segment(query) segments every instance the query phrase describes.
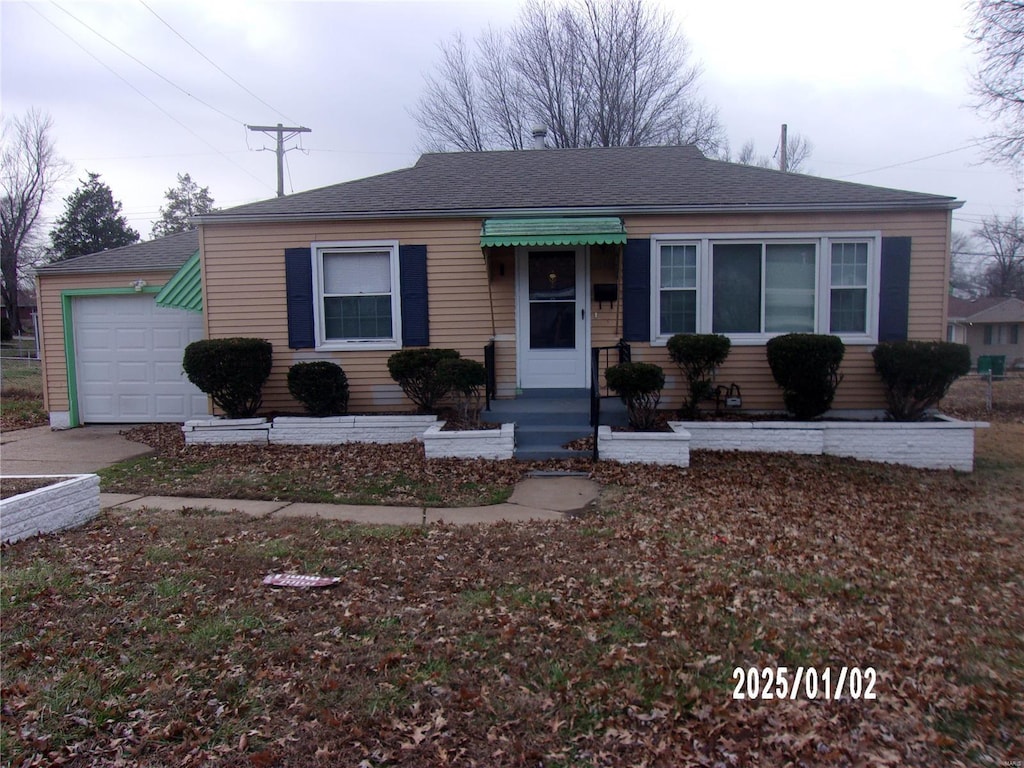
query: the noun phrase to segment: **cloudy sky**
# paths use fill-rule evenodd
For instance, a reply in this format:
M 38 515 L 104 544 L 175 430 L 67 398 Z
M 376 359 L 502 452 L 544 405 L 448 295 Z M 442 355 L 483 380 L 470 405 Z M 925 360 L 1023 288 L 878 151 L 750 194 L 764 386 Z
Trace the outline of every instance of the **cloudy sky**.
M 59 194 L 68 195 L 88 170 L 102 174 L 132 224 L 146 239 L 177 173 L 186 172 L 210 190 L 220 208 L 274 196 L 277 187 L 270 138 L 247 130 L 245 124 L 303 125 L 312 128 L 287 156 L 285 192 L 305 190 L 410 166 L 418 156 L 417 128 L 409 114 L 438 55 L 438 43 L 459 31 L 471 40 L 487 27 L 506 28 L 518 15 L 519 0 L 478 0 L 474 2 L 299 2 L 244 0 L 138 0 L 19 2 L 0 0 L 0 101 L 5 117 L 37 106 L 53 116 L 58 151 L 74 168 Z M 824 0 L 729 0 L 660 0 L 686 34 L 703 69 L 702 94 L 717 107 L 735 152 L 749 138 L 766 155 L 774 152 L 782 122 L 814 143 L 808 169 L 816 175 L 959 197 L 968 204 L 954 214 L 954 229 L 969 231 L 984 216 L 1021 213 L 1020 181 L 1007 168 L 986 163 L 974 143 L 988 128 L 971 107 L 968 79 L 975 57 L 964 36 L 969 17 L 963 0 L 861 0 L 855 4 Z M 48 209 L 51 220 L 64 209 L 59 197 Z

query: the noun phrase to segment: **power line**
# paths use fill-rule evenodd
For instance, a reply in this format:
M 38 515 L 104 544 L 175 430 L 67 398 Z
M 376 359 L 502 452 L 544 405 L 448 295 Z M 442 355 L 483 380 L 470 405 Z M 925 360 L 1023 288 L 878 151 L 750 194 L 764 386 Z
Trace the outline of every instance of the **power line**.
M 966 150 L 978 146 L 978 142 L 972 142 L 966 145 L 945 151 L 926 156 L 889 165 L 856 172 L 838 177 L 841 178 L 848 178 L 907 165 Z
M 126 56 L 130 58 L 144 68 L 195 101 L 234 122 L 244 124 L 244 121 L 238 119 L 218 108 L 201 99 L 151 67 L 96 30 L 88 24 L 61 6 L 54 0 L 50 0 L 51 4 Z
M 72 35 L 57 25 L 29 2 L 28 7 L 84 52 L 166 116 L 226 160 L 263 185 L 264 181 L 233 160 L 186 124 L 162 107 L 119 73 L 86 48 Z
M 139 0 L 140 4 L 206 61 L 232 82 L 248 94 L 275 113 L 284 117 L 293 123 L 297 121 L 275 108 L 233 77 L 213 61 L 194 45 L 157 13 L 143 0 Z

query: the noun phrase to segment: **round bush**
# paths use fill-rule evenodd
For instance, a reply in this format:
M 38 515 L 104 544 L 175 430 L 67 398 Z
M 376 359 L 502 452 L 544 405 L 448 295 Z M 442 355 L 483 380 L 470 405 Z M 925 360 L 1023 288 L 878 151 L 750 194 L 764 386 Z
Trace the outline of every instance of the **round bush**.
M 769 365 L 776 383 L 783 389 L 785 407 L 799 420 L 808 420 L 818 417 L 830 408 L 842 376 L 838 373 L 845 351 L 843 343 L 837 336 L 795 333 L 772 338 L 767 344 L 766 349 Z
M 606 371 L 606 380 L 610 389 L 617 392 L 626 405 L 630 425 L 639 430 L 649 430 L 656 424 L 657 408 L 665 381 L 664 371 L 658 366 L 650 363 L 631 362 L 609 367 Z
M 876 370 L 879 374 L 885 387 L 889 416 L 895 421 L 914 421 L 923 418 L 927 410 L 936 406 L 946 394 L 953 381 L 969 372 L 971 364 L 970 351 L 968 345 L 934 341 L 903 341 L 880 343 L 872 352 Z
M 342 368 L 331 361 L 299 362 L 290 367 L 287 376 L 288 389 L 292 396 L 302 404 L 311 416 L 320 417 L 346 414 L 348 409 L 349 387 L 347 378 Z
M 460 357 L 442 360 L 438 365 L 436 374 L 439 385 L 445 387 L 446 391 L 455 401 L 456 409 L 461 420 L 467 423 L 474 423 L 478 418 L 481 389 L 486 385 L 486 369 L 483 364 L 475 360 Z
M 261 390 L 272 369 L 272 345 L 264 339 L 235 337 L 231 338 L 202 340 L 189 344 L 184 351 L 183 367 L 190 381 L 212 398 L 215 405 L 224 411 L 228 418 L 246 418 L 254 416 L 262 403 Z
M 390 375 L 399 385 L 408 398 L 423 412 L 433 412 L 437 404 L 448 392 L 447 386 L 437 378 L 437 369 L 442 361 L 459 358 L 459 352 L 452 349 L 424 348 L 403 349 L 390 356 L 387 364 Z
M 728 337 L 718 334 L 676 334 L 667 341 L 667 349 L 670 357 L 687 377 L 689 388 L 689 394 L 681 410 L 692 419 L 699 415 L 699 401 L 710 396 L 712 391 L 712 378 L 716 369 L 723 364 L 730 351 L 731 343 Z

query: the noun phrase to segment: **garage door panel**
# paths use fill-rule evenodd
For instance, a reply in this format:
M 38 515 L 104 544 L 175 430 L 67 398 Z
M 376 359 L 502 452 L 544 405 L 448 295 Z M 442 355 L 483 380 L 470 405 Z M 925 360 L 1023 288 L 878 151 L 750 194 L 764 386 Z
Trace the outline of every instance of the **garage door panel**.
M 79 364 L 79 383 L 104 385 L 113 378 L 113 364 L 105 362 L 88 362 Z
M 151 343 L 148 337 L 147 329 L 141 329 L 117 328 L 115 334 L 115 338 L 114 342 L 116 349 L 122 352 L 137 352 L 141 353 L 150 348 Z
M 124 394 L 117 397 L 117 408 L 119 415 L 128 420 L 134 420 L 147 421 L 152 415 L 153 407 L 152 402 L 152 398 L 144 394 Z
M 150 380 L 149 372 L 150 368 L 149 364 L 140 361 L 138 362 L 120 362 L 116 365 L 115 374 L 118 381 L 122 383 L 148 383 Z
M 107 351 L 113 349 L 112 339 L 108 329 L 89 327 L 79 327 L 76 334 L 76 347 L 83 351 Z
M 187 381 L 180 361 L 168 362 L 158 361 L 154 363 L 154 377 L 156 381 L 177 383 L 177 379 L 183 379 Z
M 153 328 L 152 339 L 153 350 L 167 352 L 175 352 L 179 357 L 182 356 L 187 336 L 183 329 L 175 328 Z
M 180 421 L 208 412 L 207 398 L 183 375 L 182 364 L 184 348 L 189 341 L 203 338 L 203 320 L 200 314 L 156 307 L 152 293 L 123 295 L 76 297 L 73 312 L 80 417 L 83 422 L 117 422 Z
M 159 395 L 155 398 L 157 414 L 159 416 L 170 416 L 172 420 L 174 415 L 183 411 L 186 407 L 186 398 L 181 395 Z

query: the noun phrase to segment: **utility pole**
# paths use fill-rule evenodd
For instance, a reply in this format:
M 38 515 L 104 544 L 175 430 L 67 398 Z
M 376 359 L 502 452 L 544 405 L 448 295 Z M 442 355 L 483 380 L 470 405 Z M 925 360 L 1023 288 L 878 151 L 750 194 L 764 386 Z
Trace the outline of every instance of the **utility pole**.
M 788 172 L 788 149 L 787 124 L 781 124 L 780 151 L 780 170 L 784 172 Z
M 311 129 L 304 127 L 286 127 L 279 123 L 275 126 L 245 126 L 251 131 L 257 131 L 276 135 L 277 181 L 277 197 L 284 197 L 284 141 L 293 137 L 298 134 L 311 132 Z

